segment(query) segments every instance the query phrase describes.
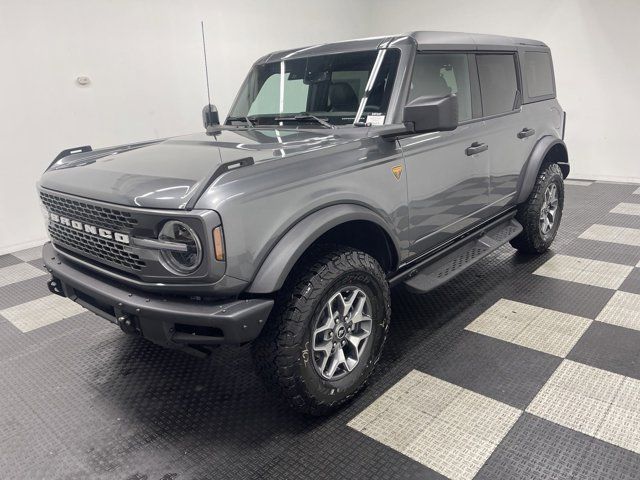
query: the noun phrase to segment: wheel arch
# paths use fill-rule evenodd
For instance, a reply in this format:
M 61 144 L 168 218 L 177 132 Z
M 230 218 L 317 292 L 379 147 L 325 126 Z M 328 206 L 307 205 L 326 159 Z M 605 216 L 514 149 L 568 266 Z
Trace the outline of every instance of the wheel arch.
M 252 294 L 267 294 L 279 290 L 295 265 L 312 246 L 319 243 L 335 243 L 360 249 L 370 254 L 377 259 L 386 272 L 394 271 L 398 264 L 400 250 L 397 240 L 384 220 L 373 211 L 363 206 L 354 204 L 340 204 L 323 208 L 302 219 L 296 224 L 281 238 L 262 263 L 246 292 Z
M 549 135 L 543 137 L 537 142 L 525 164 L 521 173 L 518 191 L 517 204 L 521 203 L 527 200 L 534 186 L 538 174 L 543 165 L 547 163 L 557 163 L 561 170 L 564 178 L 567 178 L 570 171 L 567 148 L 563 140 Z

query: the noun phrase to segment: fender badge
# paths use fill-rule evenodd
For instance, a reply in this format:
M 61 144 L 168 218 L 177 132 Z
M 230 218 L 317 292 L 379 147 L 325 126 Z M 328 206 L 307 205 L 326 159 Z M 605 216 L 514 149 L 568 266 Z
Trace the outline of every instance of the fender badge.
M 398 165 L 391 168 L 393 174 L 398 181 L 399 181 L 403 171 L 403 167 L 402 165 Z

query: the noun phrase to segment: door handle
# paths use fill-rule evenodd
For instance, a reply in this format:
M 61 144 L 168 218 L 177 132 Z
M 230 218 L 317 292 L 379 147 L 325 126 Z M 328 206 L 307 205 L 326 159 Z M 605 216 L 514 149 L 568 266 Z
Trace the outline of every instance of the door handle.
M 517 136 L 520 140 L 521 139 L 531 136 L 535 134 L 535 129 L 524 128 L 522 131 L 518 132 Z
M 488 150 L 488 145 L 486 144 L 477 142 L 473 142 L 468 148 L 466 148 L 465 152 L 467 156 L 471 156 L 482 152 Z

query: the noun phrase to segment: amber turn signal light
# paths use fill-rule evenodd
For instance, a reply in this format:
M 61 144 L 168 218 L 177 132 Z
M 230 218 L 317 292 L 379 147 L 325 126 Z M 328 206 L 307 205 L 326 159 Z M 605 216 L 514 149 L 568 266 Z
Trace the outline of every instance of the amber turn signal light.
M 223 237 L 222 226 L 217 226 L 219 227 L 214 228 L 213 232 L 214 250 L 214 256 L 217 261 L 225 261 L 225 253 Z

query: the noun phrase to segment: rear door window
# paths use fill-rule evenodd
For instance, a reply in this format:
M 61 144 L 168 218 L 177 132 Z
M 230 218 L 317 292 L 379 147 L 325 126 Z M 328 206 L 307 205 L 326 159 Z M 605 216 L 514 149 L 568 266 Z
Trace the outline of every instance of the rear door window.
M 554 82 L 551 58 L 550 54 L 545 52 L 533 52 L 529 51 L 524 53 L 524 75 L 526 83 L 527 96 L 531 98 L 552 96 L 555 94 L 554 87 Z
M 477 59 L 478 73 L 482 98 L 483 116 L 489 116 L 509 112 L 517 108 L 519 95 L 518 82 L 516 71 L 515 54 L 477 54 Z

